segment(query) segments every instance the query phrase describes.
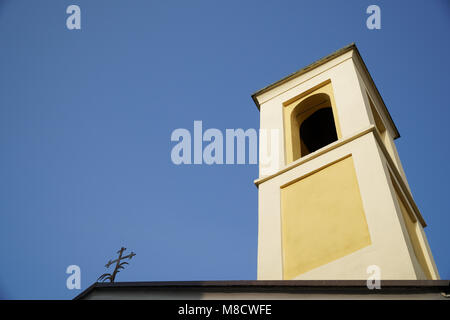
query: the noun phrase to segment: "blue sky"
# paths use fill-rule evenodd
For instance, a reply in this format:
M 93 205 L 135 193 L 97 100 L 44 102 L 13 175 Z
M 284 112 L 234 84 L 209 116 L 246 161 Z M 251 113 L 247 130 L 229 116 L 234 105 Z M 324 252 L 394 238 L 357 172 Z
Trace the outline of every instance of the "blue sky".
M 257 175 L 257 165 L 173 165 L 170 158 L 172 131 L 177 128 L 193 129 L 193 120 L 202 120 L 204 128 L 259 128 L 259 113 L 250 96 L 253 92 L 352 42 L 356 43 L 402 135 L 396 142 L 415 199 L 429 226 L 425 229 L 442 278 L 450 279 L 450 262 L 448 232 L 450 224 L 449 183 L 449 104 L 447 100 L 450 50 L 450 4 L 446 1 L 191 1 L 59 0 L 47 1 L 0 0 L 0 284 L 0 299 L 70 299 L 81 291 L 66 289 L 66 266 L 73 264 L 81 266 L 83 290 L 92 284 L 105 269 L 104 265 L 122 245 L 138 254 L 118 277 L 121 281 L 256 279 L 257 235 L 257 188 L 252 184 Z M 66 27 L 66 7 L 71 4 L 80 5 L 82 13 L 82 30 L 69 31 Z M 371 3 L 381 6 L 381 30 L 367 30 L 365 10 Z

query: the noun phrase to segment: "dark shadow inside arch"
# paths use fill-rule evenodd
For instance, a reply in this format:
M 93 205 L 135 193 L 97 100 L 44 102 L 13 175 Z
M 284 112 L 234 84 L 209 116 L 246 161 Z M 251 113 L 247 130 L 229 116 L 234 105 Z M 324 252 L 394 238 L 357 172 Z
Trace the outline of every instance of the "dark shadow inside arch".
M 305 120 L 302 123 L 300 127 L 300 138 L 303 143 L 307 149 L 307 154 L 315 151 L 337 140 L 337 136 L 335 124 L 333 114 L 332 107 L 326 107 L 318 110 L 311 115 Z M 303 157 L 306 154 L 302 154 Z

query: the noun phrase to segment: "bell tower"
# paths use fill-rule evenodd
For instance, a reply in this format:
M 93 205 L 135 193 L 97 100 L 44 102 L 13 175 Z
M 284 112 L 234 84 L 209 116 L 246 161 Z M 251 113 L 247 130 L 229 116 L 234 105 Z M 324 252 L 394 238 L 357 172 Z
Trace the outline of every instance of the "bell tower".
M 413 198 L 394 143 L 400 135 L 355 45 L 351 44 L 320 60 L 256 92 L 252 97 L 260 112 L 260 132 L 273 132 L 264 135 L 273 139 L 260 139 L 260 150 L 269 150 L 272 155 L 268 161 L 260 159 L 259 178 L 254 182 L 258 188 L 259 205 L 258 246 L 258 280 L 327 279 L 368 279 L 367 268 L 373 265 L 380 267 L 381 279 L 440 279 L 423 229 L 426 224 Z

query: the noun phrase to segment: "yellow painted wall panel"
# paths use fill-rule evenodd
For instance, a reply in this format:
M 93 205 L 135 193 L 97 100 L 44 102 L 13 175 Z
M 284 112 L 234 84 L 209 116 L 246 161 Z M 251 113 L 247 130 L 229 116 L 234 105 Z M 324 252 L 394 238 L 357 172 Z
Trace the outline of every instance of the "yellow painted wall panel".
M 348 156 L 281 188 L 283 275 L 283 279 L 292 279 L 303 273 L 337 259 L 369 245 L 371 242 L 353 162 L 352 156 Z

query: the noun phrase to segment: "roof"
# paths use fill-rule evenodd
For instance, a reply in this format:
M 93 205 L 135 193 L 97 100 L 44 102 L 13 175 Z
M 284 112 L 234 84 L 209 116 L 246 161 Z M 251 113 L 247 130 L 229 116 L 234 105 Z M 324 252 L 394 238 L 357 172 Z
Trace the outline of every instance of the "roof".
M 355 43 L 352 43 L 320 59 L 297 71 L 257 91 L 251 95 L 251 96 L 259 111 L 260 105 L 256 98 L 259 95 L 266 92 L 299 76 L 306 73 L 319 66 L 324 64 L 329 61 L 349 51 L 354 50 L 357 56 L 360 60 L 363 67 L 364 71 L 367 75 L 370 82 L 379 98 L 382 103 L 383 108 L 388 117 L 393 129 L 395 134 L 394 139 L 400 138 L 400 134 L 385 104 L 383 99 L 376 86 L 368 70 L 366 65 L 363 60 Z
M 105 283 L 96 282 L 73 299 L 77 300 L 83 299 L 97 290 L 105 290 L 114 291 L 122 289 L 137 289 L 160 290 L 164 289 L 172 291 L 181 290 L 208 291 L 235 292 L 258 292 L 311 293 L 354 293 L 365 294 L 377 292 L 382 294 L 403 293 L 449 293 L 450 287 L 450 280 L 381 280 L 381 290 L 368 290 L 366 280 L 239 280 L 235 281 L 165 281 L 143 282 L 125 282 Z

